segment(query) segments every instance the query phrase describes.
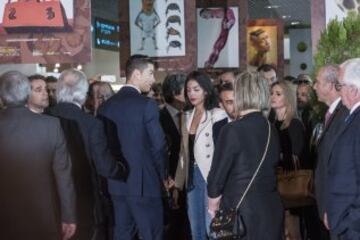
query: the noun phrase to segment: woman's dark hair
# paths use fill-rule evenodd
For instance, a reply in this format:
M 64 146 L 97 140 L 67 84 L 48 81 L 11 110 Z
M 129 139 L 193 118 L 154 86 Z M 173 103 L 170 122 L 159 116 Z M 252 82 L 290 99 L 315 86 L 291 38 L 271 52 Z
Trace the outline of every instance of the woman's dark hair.
M 186 80 L 185 83 L 185 90 L 184 92 L 186 105 L 186 109 L 190 109 L 193 108 L 193 107 L 191 103 L 187 94 L 186 88 L 189 81 L 192 80 L 196 81 L 204 91 L 205 92 L 205 96 L 204 107 L 206 110 L 210 110 L 216 107 L 218 107 L 218 103 L 216 94 L 214 86 L 212 85 L 210 77 L 206 74 L 198 71 L 193 71 L 188 75 Z

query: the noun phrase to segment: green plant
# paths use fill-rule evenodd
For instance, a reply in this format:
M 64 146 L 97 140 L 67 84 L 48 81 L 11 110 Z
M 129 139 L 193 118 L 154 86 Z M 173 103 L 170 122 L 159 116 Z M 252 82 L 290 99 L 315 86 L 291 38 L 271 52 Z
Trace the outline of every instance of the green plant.
M 340 64 L 346 60 L 351 58 L 360 57 L 360 15 L 355 12 L 350 12 L 347 17 L 340 21 L 337 18 L 330 21 L 327 26 L 326 30 L 322 32 L 320 39 L 317 46 L 317 51 L 314 57 L 314 71 L 312 75 L 314 80 L 316 75 L 316 74 L 321 67 L 327 64 Z M 313 101 L 315 119 L 316 118 L 321 120 L 324 115 L 324 109 L 326 109 L 325 105 L 318 103 L 315 97 Z

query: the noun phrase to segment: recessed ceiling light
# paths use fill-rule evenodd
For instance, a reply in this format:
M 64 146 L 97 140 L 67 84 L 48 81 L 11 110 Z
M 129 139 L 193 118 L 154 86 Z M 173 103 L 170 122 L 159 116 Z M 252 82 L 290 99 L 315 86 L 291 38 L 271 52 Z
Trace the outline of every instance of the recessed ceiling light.
M 265 8 L 270 9 L 275 9 L 281 7 L 278 5 L 268 5 L 266 6 L 265 7 Z
M 291 15 L 283 15 L 282 17 L 283 19 L 287 19 L 291 18 Z
M 293 21 L 289 24 L 294 25 L 299 25 L 300 23 L 300 21 Z

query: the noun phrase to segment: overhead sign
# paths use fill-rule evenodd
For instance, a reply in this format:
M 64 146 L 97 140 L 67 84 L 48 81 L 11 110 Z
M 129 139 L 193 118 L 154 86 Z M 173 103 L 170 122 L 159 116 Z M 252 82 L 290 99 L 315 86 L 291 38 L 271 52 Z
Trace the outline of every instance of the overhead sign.
M 117 22 L 104 19 L 100 18 L 95 18 L 94 28 L 95 32 L 95 47 L 97 48 L 114 51 L 119 51 L 120 45 L 119 36 L 120 28 L 118 23 Z

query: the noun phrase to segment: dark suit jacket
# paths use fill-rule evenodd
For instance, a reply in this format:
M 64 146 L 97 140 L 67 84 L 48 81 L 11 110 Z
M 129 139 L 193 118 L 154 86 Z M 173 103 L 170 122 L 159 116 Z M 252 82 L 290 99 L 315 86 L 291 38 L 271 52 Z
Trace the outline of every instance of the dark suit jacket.
M 84 112 L 77 105 L 70 103 L 59 103 L 49 110 L 50 114 L 59 118 L 63 129 L 71 156 L 73 165 L 73 172 L 75 187 L 77 195 L 77 205 L 79 220 L 79 224 L 86 225 L 92 225 L 94 222 L 94 209 L 99 206 L 95 204 L 99 201 L 96 197 L 101 191 L 100 186 L 101 183 L 97 173 L 105 177 L 121 179 L 125 176 L 126 170 L 122 162 L 123 158 L 115 161 L 108 148 L 103 125 L 101 121 Z
M 223 126 L 225 126 L 228 122 L 228 118 L 224 118 L 224 119 L 214 123 L 213 126 L 213 135 L 214 143 L 216 144 L 218 137 Z
M 166 167 L 167 173 L 167 175 L 171 176 L 174 179 L 178 162 L 181 143 L 181 136 L 168 110 L 165 105 L 160 111 L 160 122 L 165 134 L 168 148 L 168 159 L 169 159 L 168 163 Z
M 155 101 L 146 97 L 141 95 L 135 88 L 128 86 L 124 86 L 121 90 L 102 105 L 98 111 L 99 117 L 103 119 L 106 125 L 107 132 L 110 142 L 110 146 L 114 152 L 121 150 L 126 160 L 129 167 L 129 175 L 125 182 L 109 180 L 109 192 L 114 195 L 133 196 L 160 197 L 162 182 L 165 176 L 165 163 L 167 154 L 165 137 L 159 121 L 159 109 Z
M 327 177 L 328 185 L 328 190 L 326 196 L 326 209 L 331 231 L 338 235 L 346 230 L 350 232 L 357 232 L 357 237 L 351 239 L 360 239 L 360 107 L 358 107 L 347 119 L 345 124 L 334 143 L 330 155 L 330 159 L 328 165 L 328 173 Z
M 56 240 L 60 239 L 60 222 L 66 222 L 71 223 L 75 222 L 75 197 L 73 183 L 71 175 L 71 164 L 63 134 L 58 119 L 52 117 L 34 113 L 23 107 L 10 107 L 0 113 L 0 215 L 1 239 L 24 240 L 22 239 L 33 240 L 43 239 Z
M 328 163 L 330 156 L 331 151 L 334 146 L 334 143 L 337 135 L 341 129 L 341 126 L 344 125 L 344 121 L 349 112 L 347 108 L 340 102 L 335 109 L 330 119 L 319 140 L 317 151 L 318 151 L 317 156 L 318 156 L 316 169 L 315 172 L 315 190 L 317 202 L 319 213 L 322 219 L 324 214 L 325 208 L 325 200 L 327 185 L 327 179 L 326 179 L 328 168 Z

